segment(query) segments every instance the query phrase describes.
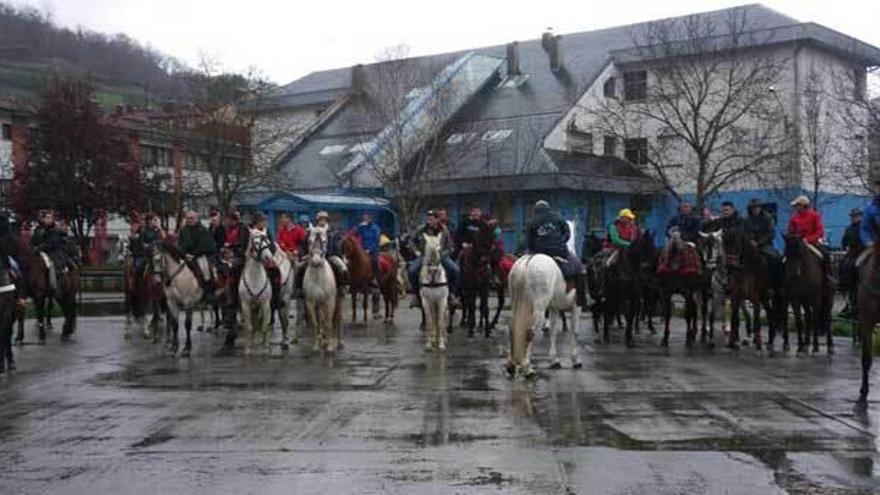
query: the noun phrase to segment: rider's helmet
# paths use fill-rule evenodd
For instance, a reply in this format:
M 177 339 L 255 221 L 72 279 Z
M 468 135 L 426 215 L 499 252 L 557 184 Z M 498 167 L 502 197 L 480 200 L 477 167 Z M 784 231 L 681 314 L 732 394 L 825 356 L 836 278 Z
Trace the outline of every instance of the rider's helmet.
M 328 222 L 330 218 L 328 213 L 325 211 L 319 211 L 316 216 L 316 221 L 318 221 L 322 219 L 323 218 L 328 220 Z
M 627 218 L 631 220 L 636 220 L 636 216 L 629 208 L 625 208 L 618 211 L 618 218 Z
M 535 204 L 534 206 L 535 210 L 548 209 L 550 206 L 548 202 L 544 200 L 538 200 Z

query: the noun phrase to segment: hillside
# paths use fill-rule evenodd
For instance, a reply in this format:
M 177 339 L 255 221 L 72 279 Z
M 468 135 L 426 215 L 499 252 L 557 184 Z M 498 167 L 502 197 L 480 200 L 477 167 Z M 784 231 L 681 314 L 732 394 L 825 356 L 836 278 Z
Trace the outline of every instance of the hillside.
M 180 96 L 183 90 L 179 78 L 174 75 L 183 68 L 179 62 L 165 55 L 143 46 L 123 34 L 107 35 L 90 31 L 66 29 L 55 25 L 48 16 L 35 9 L 18 9 L 0 2 L 0 98 L 9 96 L 34 100 L 53 76 L 73 76 L 87 78 L 95 87 L 97 96 L 102 105 L 108 108 L 121 103 L 144 105 L 148 103 Z

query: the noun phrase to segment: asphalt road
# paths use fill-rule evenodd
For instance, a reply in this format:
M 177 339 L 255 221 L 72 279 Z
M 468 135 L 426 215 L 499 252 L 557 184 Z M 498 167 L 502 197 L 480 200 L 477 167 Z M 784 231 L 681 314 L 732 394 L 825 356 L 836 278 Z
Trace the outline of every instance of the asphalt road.
M 305 344 L 267 358 L 219 357 L 220 337 L 196 333 L 192 359 L 168 357 L 159 344 L 122 338 L 121 318 L 82 319 L 72 343 L 60 343 L 55 333 L 46 345 L 36 345 L 34 331 L 17 351 L 18 371 L 0 377 L 0 493 L 288 493 L 325 495 L 347 493 L 474 493 L 653 494 L 876 493 L 880 490 L 877 436 L 880 432 L 880 392 L 874 392 L 867 414 L 853 412 L 859 377 L 857 353 L 841 339 L 835 356 L 756 355 L 750 348 L 735 354 L 720 350 L 685 351 L 680 324 L 669 351 L 658 346 L 658 338 L 640 334 L 636 350 L 624 349 L 618 336 L 610 346 L 596 346 L 591 330 L 582 333 L 584 369 L 547 370 L 546 345 L 539 337 L 534 358 L 540 370 L 535 381 L 509 380 L 502 371 L 504 339 L 468 338 L 457 332 L 445 356 L 424 352 L 415 312 L 401 310 L 397 325 L 346 326 L 346 348 L 334 357 L 310 356 Z

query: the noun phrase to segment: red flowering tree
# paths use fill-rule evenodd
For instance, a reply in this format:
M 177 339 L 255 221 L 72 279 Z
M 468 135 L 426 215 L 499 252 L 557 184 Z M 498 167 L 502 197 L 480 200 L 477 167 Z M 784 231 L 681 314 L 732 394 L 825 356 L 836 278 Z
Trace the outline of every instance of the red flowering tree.
M 106 213 L 125 210 L 133 193 L 137 174 L 129 170 L 124 136 L 109 122 L 94 98 L 93 88 L 86 82 L 69 79 L 55 79 L 43 94 L 37 117 L 38 123 L 29 140 L 28 165 L 25 181 L 16 193 L 16 202 L 19 211 L 32 218 L 41 209 L 51 209 L 69 222 L 71 231 L 85 251 L 90 231 Z

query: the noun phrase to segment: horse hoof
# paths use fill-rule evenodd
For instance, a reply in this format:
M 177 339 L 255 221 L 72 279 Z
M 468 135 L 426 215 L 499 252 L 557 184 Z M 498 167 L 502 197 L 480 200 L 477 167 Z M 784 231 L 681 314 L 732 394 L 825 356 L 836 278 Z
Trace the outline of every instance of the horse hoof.
M 534 369 L 530 367 L 522 372 L 522 376 L 527 379 L 533 379 L 536 375 Z
M 667 347 L 669 346 L 669 342 L 667 338 L 663 338 L 661 342 L 661 347 Z
M 516 368 L 514 364 L 510 363 L 508 363 L 505 367 L 505 369 L 509 376 L 512 377 L 514 376 L 516 372 Z
M 204 331 L 204 326 L 200 325 L 196 328 L 196 331 L 200 333 Z
M 191 350 L 186 348 L 180 353 L 180 357 L 185 358 L 189 358 L 191 355 Z
M 556 370 L 561 368 L 562 367 L 560 362 L 556 361 L 550 365 L 550 369 Z
M 790 351 L 790 347 L 789 344 L 785 343 L 784 345 L 783 343 L 782 351 L 787 353 L 788 352 Z
M 438 351 L 441 352 L 445 352 L 446 348 L 446 345 L 443 343 L 442 343 L 438 345 Z
M 289 344 L 286 342 L 284 341 L 280 343 L 280 348 L 285 351 L 289 349 Z
M 252 349 L 248 348 L 245 348 L 243 352 L 243 355 L 246 357 L 250 357 L 254 354 L 253 353 Z
M 473 329 L 469 329 L 467 334 L 468 338 L 473 338 L 474 336 L 474 331 Z
M 812 354 L 819 354 L 820 352 L 820 350 L 818 346 L 817 347 L 813 347 L 812 352 Z
M 828 355 L 834 355 L 835 353 L 834 348 L 832 347 L 828 347 L 827 352 Z
M 66 342 L 70 341 L 71 337 L 69 333 L 62 333 L 61 337 L 60 335 L 60 339 L 62 342 Z
M 132 335 L 131 332 L 125 332 L 124 335 L 124 339 L 126 340 L 130 340 L 132 339 Z
M 572 364 L 572 368 L 575 369 L 581 369 L 583 368 L 583 364 L 581 362 L 577 361 Z
M 632 339 L 628 339 L 626 342 L 626 347 L 630 348 L 634 348 L 636 346 L 634 341 Z

